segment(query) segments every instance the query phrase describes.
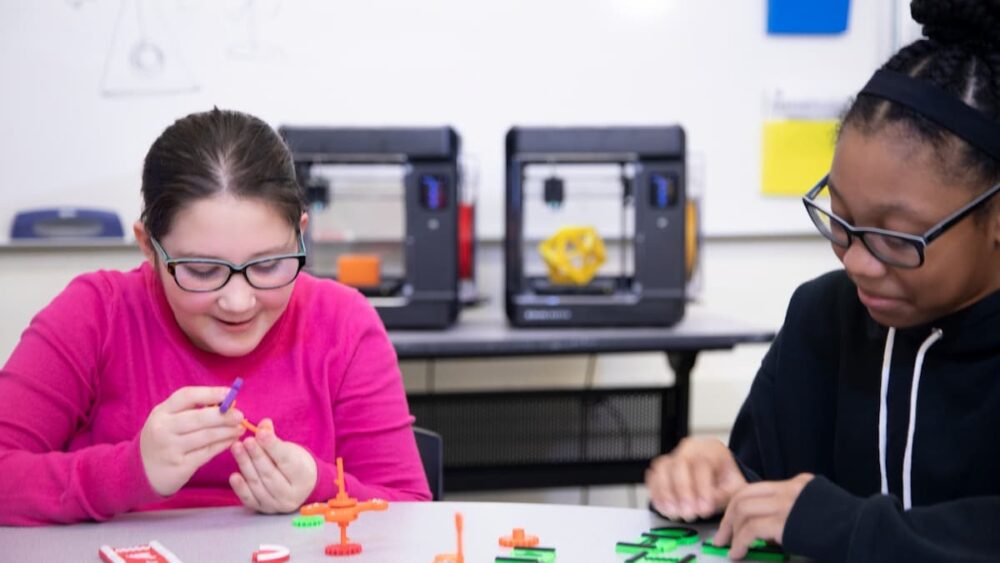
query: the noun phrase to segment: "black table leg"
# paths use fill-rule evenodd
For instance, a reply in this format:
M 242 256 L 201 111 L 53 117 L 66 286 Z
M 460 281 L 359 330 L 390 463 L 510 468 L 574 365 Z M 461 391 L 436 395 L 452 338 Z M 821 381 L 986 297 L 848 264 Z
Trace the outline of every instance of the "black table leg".
M 668 361 L 674 372 L 675 378 L 674 389 L 676 393 L 676 420 L 670 421 L 667 414 L 668 410 L 663 408 L 663 415 L 662 428 L 669 428 L 672 422 L 677 432 L 674 436 L 661 435 L 661 450 L 665 452 L 670 451 L 680 439 L 687 436 L 689 432 L 690 394 L 690 374 L 696 362 L 698 350 L 690 350 L 678 352 L 666 352 Z

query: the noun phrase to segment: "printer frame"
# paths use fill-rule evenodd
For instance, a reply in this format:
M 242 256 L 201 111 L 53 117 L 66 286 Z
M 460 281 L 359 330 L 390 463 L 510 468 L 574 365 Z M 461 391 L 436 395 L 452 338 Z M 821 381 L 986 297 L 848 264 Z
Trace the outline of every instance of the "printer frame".
M 568 127 L 564 128 L 518 127 L 511 128 L 506 137 L 505 301 L 507 317 L 512 325 L 521 327 L 670 326 L 683 318 L 686 297 L 685 248 L 685 215 L 686 199 L 685 134 L 680 126 L 659 127 Z M 524 271 L 524 195 L 525 169 L 529 164 L 606 163 L 631 164 L 636 172 L 631 182 L 635 231 L 633 239 L 634 273 L 627 279 L 622 279 L 620 288 L 609 294 L 588 294 L 574 291 L 567 285 L 565 293 L 551 292 L 537 293 Z M 666 198 L 662 186 L 673 184 Z M 566 186 L 566 198 L 572 197 L 572 186 Z
M 386 328 L 421 329 L 444 328 L 454 323 L 460 309 L 458 287 L 458 230 L 459 178 L 458 161 L 460 138 L 453 128 L 345 128 L 323 127 L 281 127 L 279 130 L 292 152 L 300 185 L 306 186 L 312 166 L 322 164 L 354 165 L 399 164 L 405 167 L 404 185 L 405 233 L 403 242 L 405 275 L 397 295 L 386 298 L 371 298 Z

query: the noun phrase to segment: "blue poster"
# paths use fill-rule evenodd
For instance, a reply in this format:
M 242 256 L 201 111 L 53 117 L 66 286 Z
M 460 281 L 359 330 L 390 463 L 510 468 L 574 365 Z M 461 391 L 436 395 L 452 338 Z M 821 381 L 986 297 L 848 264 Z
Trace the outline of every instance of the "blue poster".
M 849 14 L 850 0 L 768 0 L 768 15 L 767 30 L 769 34 L 838 34 L 846 31 Z

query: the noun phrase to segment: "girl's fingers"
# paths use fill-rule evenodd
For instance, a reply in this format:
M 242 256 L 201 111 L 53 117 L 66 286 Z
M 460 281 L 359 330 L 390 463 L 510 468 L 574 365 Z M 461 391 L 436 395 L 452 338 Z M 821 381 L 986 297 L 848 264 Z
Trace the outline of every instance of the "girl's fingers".
M 248 453 L 245 442 L 236 442 L 232 447 L 233 455 L 237 462 L 241 474 L 256 502 L 258 506 L 258 511 L 267 512 L 273 511 L 274 500 L 264 485 L 256 468 Z
M 242 428 L 238 426 L 228 426 L 224 427 L 215 427 L 201 430 L 184 435 L 177 438 L 177 444 L 181 451 L 188 455 L 205 447 L 211 444 L 215 444 L 222 441 L 227 441 L 230 443 L 238 438 L 242 432 Z
M 291 491 L 291 484 L 268 454 L 255 438 L 250 438 L 245 441 L 244 445 L 264 487 L 274 499 L 289 498 Z
M 261 506 L 254 496 L 247 483 L 240 473 L 235 472 L 230 475 L 229 482 L 233 490 L 240 499 L 243 504 L 249 508 L 256 511 L 261 511 Z
M 192 387 L 184 387 L 176 391 L 165 401 L 161 405 L 167 413 L 178 413 L 194 409 L 200 406 L 218 404 L 222 402 L 230 389 L 227 387 L 209 387 L 196 386 Z
M 715 476 L 715 472 L 711 464 L 704 462 L 695 462 L 692 467 L 692 472 L 693 487 L 696 496 L 695 501 L 695 509 L 698 516 L 705 518 L 712 516 L 715 513 L 716 507 L 715 499 L 717 495 L 717 486 Z
M 230 409 L 224 414 L 219 412 L 218 407 L 204 407 L 184 411 L 171 415 L 170 427 L 178 436 L 209 428 L 234 426 L 239 425 L 243 417 L 243 413 L 234 408 Z
M 207 444 L 198 449 L 193 450 L 183 455 L 196 467 L 200 467 L 230 447 L 234 440 L 227 438 Z
M 670 475 L 675 461 L 671 458 L 665 456 L 655 462 L 647 472 L 646 482 L 654 505 L 661 514 L 671 519 L 678 518 L 676 496 L 673 490 Z
M 691 464 L 686 460 L 678 460 L 673 466 L 673 471 L 671 477 L 673 488 L 677 498 L 678 504 L 678 511 L 681 517 L 687 521 L 691 521 L 695 519 L 695 498 L 691 468 Z

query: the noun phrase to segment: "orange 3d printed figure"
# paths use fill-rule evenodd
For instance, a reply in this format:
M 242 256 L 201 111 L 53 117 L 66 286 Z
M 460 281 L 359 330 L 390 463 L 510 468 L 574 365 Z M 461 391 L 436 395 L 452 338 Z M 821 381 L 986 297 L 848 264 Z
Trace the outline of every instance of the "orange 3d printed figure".
M 463 540 L 462 541 L 463 527 L 463 517 L 461 513 L 457 512 L 455 514 L 455 524 L 457 540 L 457 551 L 453 554 L 440 554 L 435 556 L 433 563 L 464 563 Z
M 362 546 L 357 543 L 351 543 L 347 535 L 347 529 L 351 522 L 355 521 L 361 512 L 372 510 L 385 511 L 388 507 L 388 503 L 380 499 L 373 499 L 368 501 L 360 502 L 355 498 L 348 496 L 346 492 L 342 458 L 338 457 L 336 461 L 337 465 L 337 474 L 336 483 L 338 487 L 338 494 L 324 503 L 312 503 L 304 506 L 299 510 L 303 516 L 322 515 L 326 522 L 336 523 L 340 529 L 340 543 L 326 545 L 325 554 L 333 556 L 352 555 L 362 552 Z

